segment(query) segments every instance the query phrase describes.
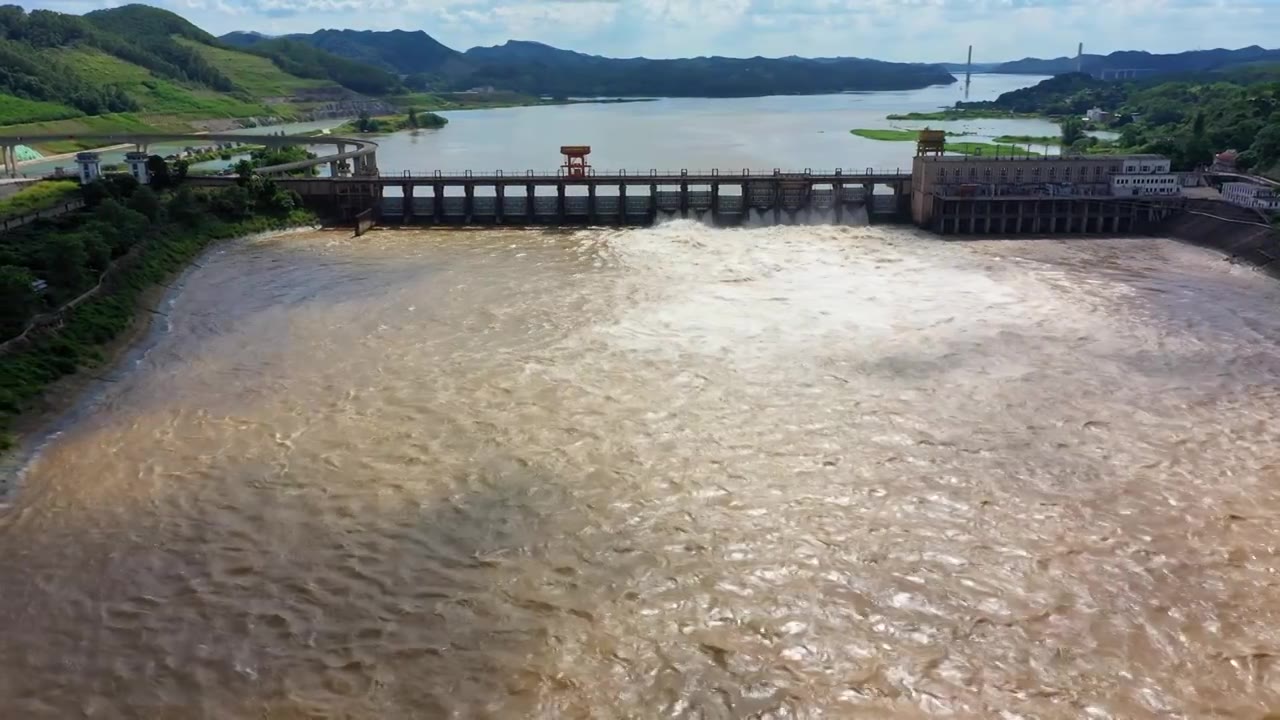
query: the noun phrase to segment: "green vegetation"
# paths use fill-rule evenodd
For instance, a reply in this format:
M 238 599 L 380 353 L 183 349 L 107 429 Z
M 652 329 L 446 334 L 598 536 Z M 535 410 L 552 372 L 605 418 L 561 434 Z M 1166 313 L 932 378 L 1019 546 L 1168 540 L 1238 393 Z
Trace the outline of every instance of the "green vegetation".
M 56 180 L 36 183 L 23 188 L 16 193 L 0 200 L 0 219 L 4 219 L 28 214 L 32 212 L 60 205 L 75 196 L 79 189 L 79 183 L 74 180 Z
M 246 51 L 233 50 L 172 12 L 141 5 L 129 5 L 76 16 L 45 10 L 24 11 L 20 6 L 0 6 L 0 126 L 111 114 L 142 113 L 182 120 L 187 131 L 194 120 L 293 114 L 304 103 L 348 100 L 353 92 L 385 94 L 404 92 L 398 79 L 386 72 L 294 41 L 270 41 Z
M 945 142 L 945 148 L 946 152 L 965 155 L 1008 156 L 1026 157 L 1031 156 L 1039 156 L 1040 154 L 1015 145 L 1003 145 L 981 142 Z M 897 142 L 916 141 L 919 131 L 858 129 L 850 132 L 868 139 Z M 954 136 L 958 133 L 947 133 L 948 136 Z
M 138 108 L 149 113 L 168 113 L 206 118 L 223 117 L 240 117 L 271 114 L 271 109 L 262 103 L 249 101 L 235 95 L 218 92 L 214 90 L 183 86 L 174 81 L 158 78 L 146 69 L 93 48 L 77 47 L 43 50 L 42 56 L 62 63 L 75 75 L 95 85 L 118 87 L 137 104 Z M 196 48 L 198 43 L 179 39 L 177 44 Z
M 1071 147 L 1086 137 L 1084 126 L 1084 122 L 1078 117 L 1067 117 L 1062 120 L 1060 124 L 1061 134 L 1061 144 L 1065 147 Z
M 981 142 L 949 142 L 944 145 L 947 152 L 965 155 L 974 155 L 1016 157 L 1037 157 L 1042 154 L 1014 145 L 1003 145 Z
M 320 80 L 297 77 L 286 72 L 274 64 L 270 59 L 238 51 L 202 44 L 187 40 L 177 40 L 236 79 L 238 86 L 251 96 L 265 98 L 288 98 L 300 91 L 321 89 L 331 85 Z
M 419 112 L 411 107 L 406 114 L 401 116 L 386 116 L 372 117 L 366 112 L 362 112 L 356 120 L 350 121 L 336 128 L 333 132 L 338 135 L 347 134 L 390 133 L 408 129 L 438 129 L 447 125 L 448 119 L 434 113 L 426 112 Z
M 251 151 L 249 159 L 240 161 L 235 168 L 242 181 L 246 182 L 252 179 L 253 169 L 258 168 L 279 165 L 316 158 L 315 154 L 308 151 L 303 146 L 288 146 L 276 148 L 259 148 Z M 288 172 L 289 175 L 299 176 L 314 175 L 317 171 L 314 166 Z
M 781 94 L 808 94 L 860 90 L 909 89 L 956 82 L 952 75 L 937 65 L 882 62 L 848 57 L 832 59 L 703 57 L 683 59 L 607 58 L 563 50 L 534 42 L 512 41 L 496 47 L 476 47 L 463 54 L 442 45 L 424 33 L 321 30 L 310 34 L 288 36 L 287 41 L 305 43 L 359 62 L 376 64 L 406 78 L 405 85 L 416 91 L 463 91 L 475 88 L 494 88 L 530 95 L 594 97 L 616 96 L 735 97 Z M 276 41 L 241 33 L 223 37 L 225 41 L 249 49 Z
M 57 120 L 81 115 L 80 110 L 58 103 L 33 100 L 0 94 L 0 126 L 20 122 Z
M 185 265 L 213 240 L 313 221 L 312 215 L 300 209 L 298 197 L 259 177 L 229 189 L 195 190 L 185 187 L 160 194 L 147 187 L 141 187 L 128 176 L 116 176 L 87 187 L 84 195 L 91 208 L 0 236 L 0 339 L 18 335 L 36 313 L 52 310 L 96 285 L 106 269 L 119 261 L 120 271 L 102 286 L 104 290 L 67 313 L 61 328 L 36 335 L 28 346 L 0 356 L 0 450 L 13 442 L 3 432 L 51 383 L 81 367 L 102 362 L 101 348 L 129 326 L 141 293 Z M 37 290 L 36 279 L 48 283 L 44 290 Z
M 950 121 L 980 119 L 1003 119 L 1034 118 L 1039 116 L 1033 113 L 1023 113 L 992 109 L 984 110 L 954 109 L 947 109 L 933 112 L 913 112 L 902 114 L 892 114 L 887 116 L 887 120 L 944 121 Z
M 1000 96 L 996 101 L 962 104 L 966 107 L 987 111 L 1035 112 L 1077 118 L 1091 108 L 1100 107 L 1114 114 L 1106 127 L 1121 134 L 1113 143 L 1073 136 L 1072 149 L 1085 152 L 1145 152 L 1170 156 L 1175 170 L 1187 170 L 1210 163 L 1215 152 L 1230 149 L 1241 151 L 1239 162 L 1243 169 L 1255 168 L 1264 173 L 1280 164 L 1280 64 L 1267 67 L 1250 67 L 1188 79 L 1106 82 L 1081 74 L 1062 75 Z
M 357 92 L 374 95 L 382 95 L 401 91 L 400 82 L 396 76 L 381 69 L 332 54 L 307 44 L 289 39 L 268 39 L 247 47 L 244 51 L 270 59 L 279 68 L 297 77 L 331 81 Z
M 920 130 L 886 129 L 855 129 L 850 131 L 854 135 L 868 139 L 884 141 L 916 141 Z M 956 137 L 971 134 L 967 133 L 953 132 L 948 131 L 944 134 L 948 137 Z
M 1004 144 L 1035 145 L 1060 145 L 1062 141 L 1061 136 L 1038 136 L 1016 135 L 1002 135 L 994 138 L 993 141 L 997 143 Z

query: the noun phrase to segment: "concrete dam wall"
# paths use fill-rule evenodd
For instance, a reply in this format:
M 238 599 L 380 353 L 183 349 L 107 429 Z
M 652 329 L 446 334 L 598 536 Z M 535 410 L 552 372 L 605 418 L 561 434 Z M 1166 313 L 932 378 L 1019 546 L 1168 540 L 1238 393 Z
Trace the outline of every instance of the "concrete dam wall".
M 1235 261 L 1253 266 L 1280 279 L 1280 233 L 1263 223 L 1264 218 L 1257 212 L 1219 202 L 1203 202 L 1190 205 L 1186 211 L 1178 214 L 1157 227 L 1156 232 L 1199 246 L 1221 251 Z

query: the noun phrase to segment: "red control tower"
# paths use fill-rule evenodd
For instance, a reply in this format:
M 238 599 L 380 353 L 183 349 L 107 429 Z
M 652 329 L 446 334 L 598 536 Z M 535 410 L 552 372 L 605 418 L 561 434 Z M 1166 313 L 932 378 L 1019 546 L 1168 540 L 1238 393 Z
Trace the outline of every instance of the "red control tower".
M 562 166 L 568 177 L 585 177 L 590 169 L 586 159 L 591 151 L 590 146 L 561 146 L 560 151 L 565 158 Z

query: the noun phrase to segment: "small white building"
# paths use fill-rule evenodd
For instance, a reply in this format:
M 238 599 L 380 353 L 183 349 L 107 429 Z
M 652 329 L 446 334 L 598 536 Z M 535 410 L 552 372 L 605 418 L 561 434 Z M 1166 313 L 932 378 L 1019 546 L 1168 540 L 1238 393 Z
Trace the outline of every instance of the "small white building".
M 126 153 L 125 158 L 131 175 L 141 184 L 149 184 L 150 180 L 150 172 L 147 166 L 148 157 L 147 153 L 138 151 L 133 151 Z
M 1232 182 L 1222 185 L 1222 198 L 1232 204 L 1242 207 L 1274 212 L 1280 212 L 1280 191 L 1273 187 L 1244 182 Z
M 95 152 L 81 152 L 76 154 L 75 161 L 78 167 L 78 176 L 82 184 L 88 184 L 93 182 L 101 176 L 101 167 L 99 154 Z
M 1112 114 L 1098 107 L 1095 107 L 1087 111 L 1085 119 L 1090 122 L 1095 123 L 1104 123 L 1110 121 Z
M 1111 195 L 1119 196 L 1181 195 L 1182 191 L 1182 182 L 1178 175 L 1171 172 L 1171 160 L 1162 156 L 1154 155 L 1135 155 L 1123 158 L 1120 171 L 1111 175 Z

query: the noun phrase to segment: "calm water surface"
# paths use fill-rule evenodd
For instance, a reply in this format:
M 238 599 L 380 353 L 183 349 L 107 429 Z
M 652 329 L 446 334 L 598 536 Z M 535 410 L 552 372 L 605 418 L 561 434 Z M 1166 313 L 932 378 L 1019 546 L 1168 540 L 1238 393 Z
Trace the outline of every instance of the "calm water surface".
M 187 276 L 151 339 L 31 463 L 0 531 L 0 716 L 19 718 L 857 717 L 1258 718 L 1280 706 L 1280 366 L 1277 286 L 1212 254 L 1158 239 L 948 243 L 900 229 L 802 227 L 715 231 L 684 221 L 646 230 L 377 232 L 355 241 L 340 233 L 308 233 L 222 246 Z
M 1058 126 L 1045 120 L 988 120 L 957 122 L 887 121 L 887 114 L 934 111 L 964 98 L 960 85 L 906 91 L 731 99 L 676 98 L 643 103 L 553 106 L 441 113 L 451 120 L 444 129 L 397 133 L 379 139 L 378 165 L 383 173 L 446 171 L 549 170 L 560 165 L 559 146 L 581 144 L 593 147 L 591 161 L 597 169 L 826 169 L 909 168 L 915 144 L 869 140 L 849 134 L 854 128 L 937 128 L 973 134 L 964 140 L 984 141 L 999 135 L 1057 135 Z M 975 100 L 993 99 L 1004 92 L 1036 84 L 1042 76 L 975 75 L 970 97 Z

